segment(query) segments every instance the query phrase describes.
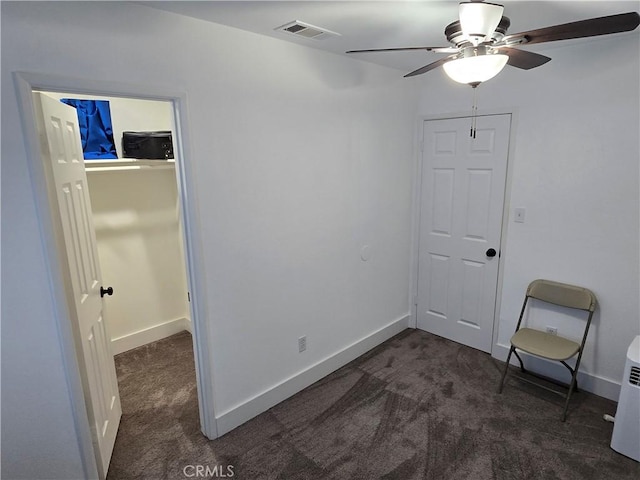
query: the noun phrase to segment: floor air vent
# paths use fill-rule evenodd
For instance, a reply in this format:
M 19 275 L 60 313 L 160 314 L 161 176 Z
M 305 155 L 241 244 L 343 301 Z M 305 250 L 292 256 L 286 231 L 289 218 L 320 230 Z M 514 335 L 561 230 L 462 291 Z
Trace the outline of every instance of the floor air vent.
M 340 36 L 338 33 L 323 28 L 317 27 L 297 20 L 276 28 L 275 30 L 284 32 L 290 34 L 297 35 L 297 36 L 319 40 L 325 39 L 329 37 Z

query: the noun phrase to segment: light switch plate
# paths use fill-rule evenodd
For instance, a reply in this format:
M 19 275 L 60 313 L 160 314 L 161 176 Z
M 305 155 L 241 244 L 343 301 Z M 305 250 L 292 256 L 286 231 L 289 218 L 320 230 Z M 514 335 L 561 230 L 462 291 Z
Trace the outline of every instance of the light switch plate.
M 519 207 L 521 208 L 515 208 L 514 215 L 514 221 L 518 223 L 524 223 L 525 219 L 525 208 Z

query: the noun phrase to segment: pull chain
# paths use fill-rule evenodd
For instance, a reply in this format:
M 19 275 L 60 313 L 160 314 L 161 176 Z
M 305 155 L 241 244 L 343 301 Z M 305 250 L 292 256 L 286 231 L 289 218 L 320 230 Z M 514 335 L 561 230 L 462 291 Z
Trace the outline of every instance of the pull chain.
M 472 115 L 471 124 L 470 137 L 475 139 L 476 137 L 477 114 L 477 84 L 472 85 L 473 91 L 473 96 Z

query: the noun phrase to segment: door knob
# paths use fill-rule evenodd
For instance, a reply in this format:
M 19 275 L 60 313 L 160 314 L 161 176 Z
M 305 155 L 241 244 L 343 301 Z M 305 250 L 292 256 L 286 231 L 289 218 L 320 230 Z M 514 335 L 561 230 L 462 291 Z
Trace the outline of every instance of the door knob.
M 112 287 L 108 287 L 106 290 L 105 288 L 101 286 L 100 289 L 100 296 L 103 297 L 106 295 L 107 295 L 111 296 L 113 293 L 113 289 Z
M 494 257 L 496 254 L 497 253 L 495 249 L 491 248 L 489 248 L 486 252 L 486 256 L 490 258 Z

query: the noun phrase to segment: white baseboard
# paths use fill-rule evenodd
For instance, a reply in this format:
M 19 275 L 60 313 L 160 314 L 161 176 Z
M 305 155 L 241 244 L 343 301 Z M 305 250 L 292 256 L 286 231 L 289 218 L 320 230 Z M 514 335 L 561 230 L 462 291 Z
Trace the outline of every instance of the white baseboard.
M 593 393 L 600 396 L 617 402 L 620 394 L 621 384 L 612 380 L 594 375 L 580 370 L 578 373 L 578 385 L 580 389 Z M 570 377 L 568 370 L 558 362 L 554 362 L 542 359 L 519 351 L 519 353 L 525 363 L 526 367 L 537 373 L 565 382 L 567 382 Z M 499 344 L 495 344 L 492 353 L 493 357 L 504 362 L 508 355 L 510 346 Z M 517 359 L 513 355 L 510 364 L 519 366 Z
M 348 346 L 342 350 L 324 359 L 266 391 L 216 417 L 218 433 L 221 436 L 240 425 L 286 399 L 341 367 L 407 328 L 411 314 L 407 314 L 368 336 Z
M 185 330 L 189 332 L 191 334 L 193 334 L 192 326 L 192 322 L 188 318 L 184 318 L 180 320 L 183 320 L 183 330 Z
M 151 327 L 116 338 L 111 340 L 112 353 L 116 355 L 132 349 L 170 336 L 185 330 L 191 332 L 191 323 L 189 319 L 185 318 L 179 318 Z

